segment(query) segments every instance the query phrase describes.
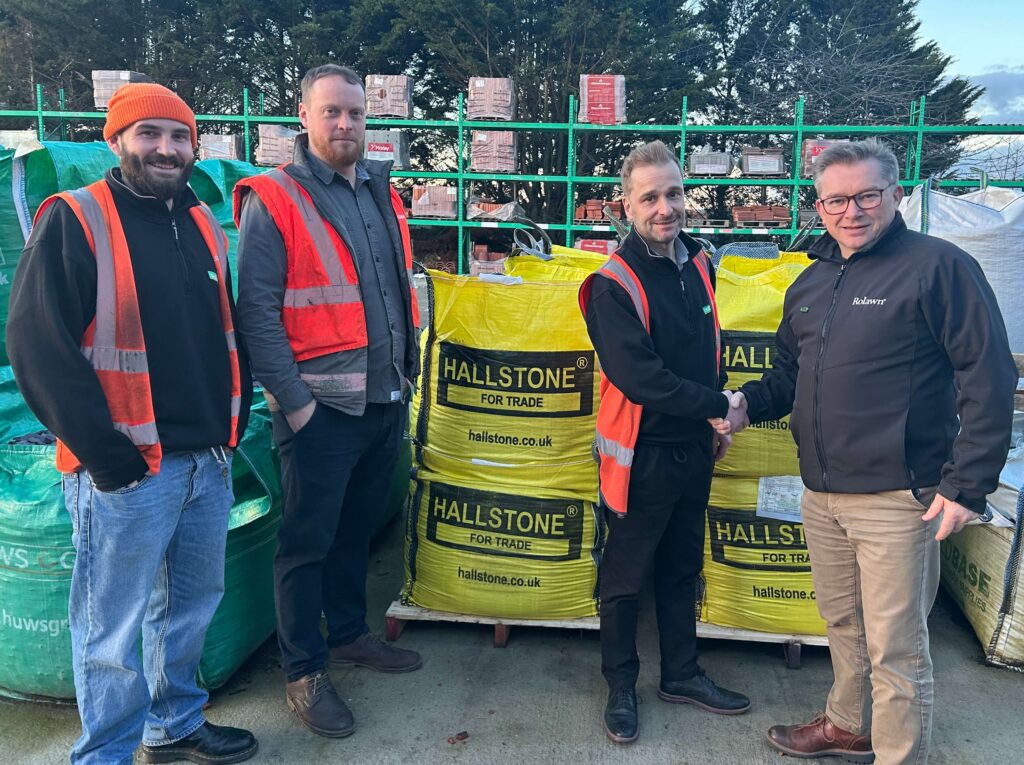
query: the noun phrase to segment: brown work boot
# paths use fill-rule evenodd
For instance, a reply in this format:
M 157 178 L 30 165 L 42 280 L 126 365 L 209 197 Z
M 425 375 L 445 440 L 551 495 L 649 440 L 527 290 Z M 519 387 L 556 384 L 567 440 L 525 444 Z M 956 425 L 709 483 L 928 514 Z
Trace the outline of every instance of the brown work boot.
M 850 733 L 838 727 L 828 719 L 825 713 L 821 713 L 808 723 L 785 726 L 777 725 L 770 728 L 767 735 L 770 745 L 779 751 L 790 756 L 807 759 L 834 756 L 841 756 L 845 762 L 865 764 L 873 762 L 875 757 L 871 745 L 870 735 Z
M 330 647 L 328 665 L 332 668 L 346 668 L 354 666 L 364 667 L 384 672 L 400 673 L 419 669 L 422 665 L 421 657 L 417 652 L 390 645 L 370 633 L 365 633 L 351 643 Z
M 339 738 L 347 736 L 354 732 L 355 726 L 353 715 L 338 695 L 326 671 L 320 670 L 286 684 L 286 703 L 304 725 L 317 734 L 328 737 Z

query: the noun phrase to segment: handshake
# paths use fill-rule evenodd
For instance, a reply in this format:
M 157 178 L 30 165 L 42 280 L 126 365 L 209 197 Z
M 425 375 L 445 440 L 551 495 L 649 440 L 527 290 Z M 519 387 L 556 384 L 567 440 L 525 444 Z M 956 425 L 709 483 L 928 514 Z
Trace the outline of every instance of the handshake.
M 738 433 L 751 424 L 747 415 L 747 402 L 743 393 L 738 391 L 723 391 L 723 395 L 728 399 L 730 403 L 727 415 L 723 418 L 709 418 L 708 422 L 719 436 L 726 436 Z

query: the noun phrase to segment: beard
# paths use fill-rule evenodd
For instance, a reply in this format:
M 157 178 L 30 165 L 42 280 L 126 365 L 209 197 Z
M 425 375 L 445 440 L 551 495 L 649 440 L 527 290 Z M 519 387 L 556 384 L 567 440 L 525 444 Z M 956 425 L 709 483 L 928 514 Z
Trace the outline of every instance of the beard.
M 360 140 L 354 143 L 340 142 L 319 139 L 315 141 L 310 135 L 310 143 L 316 154 L 332 167 L 338 169 L 351 166 L 362 157 L 363 149 L 363 144 Z
M 174 199 L 186 188 L 195 162 L 194 158 L 184 163 L 178 155 L 164 156 L 153 152 L 145 157 L 138 154 L 122 149 L 120 165 L 123 179 L 129 186 L 142 195 L 154 197 L 162 201 Z M 179 170 L 178 175 L 167 177 L 157 175 L 155 170 L 150 169 L 149 162 L 172 162 Z

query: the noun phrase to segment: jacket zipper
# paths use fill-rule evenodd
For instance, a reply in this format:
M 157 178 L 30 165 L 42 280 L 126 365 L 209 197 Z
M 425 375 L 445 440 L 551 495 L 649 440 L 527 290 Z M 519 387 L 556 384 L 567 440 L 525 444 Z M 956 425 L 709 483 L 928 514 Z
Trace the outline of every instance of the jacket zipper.
M 186 292 L 191 292 L 191 283 L 188 264 L 181 246 L 178 229 L 173 214 L 170 219 L 171 226 L 176 248 L 183 271 Z
M 838 305 L 838 294 L 841 281 L 849 263 L 844 261 L 834 281 L 831 304 L 823 322 L 817 358 L 815 368 L 815 377 L 813 407 L 814 433 L 815 444 L 819 463 L 822 470 L 822 485 L 825 492 L 830 492 L 828 470 L 828 464 L 826 459 L 822 435 L 820 404 L 820 392 L 822 385 L 821 375 L 825 348 L 831 323 Z

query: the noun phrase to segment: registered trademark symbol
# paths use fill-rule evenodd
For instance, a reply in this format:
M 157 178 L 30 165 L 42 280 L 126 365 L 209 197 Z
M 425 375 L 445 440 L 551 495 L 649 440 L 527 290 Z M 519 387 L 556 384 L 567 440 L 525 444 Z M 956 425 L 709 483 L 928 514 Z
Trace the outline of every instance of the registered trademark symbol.
M 576 505 L 571 505 L 567 507 L 566 513 L 570 517 L 575 517 L 578 513 L 578 509 Z
M 578 357 L 576 364 L 577 368 L 582 369 L 586 368 L 589 363 L 588 359 L 585 357 Z

